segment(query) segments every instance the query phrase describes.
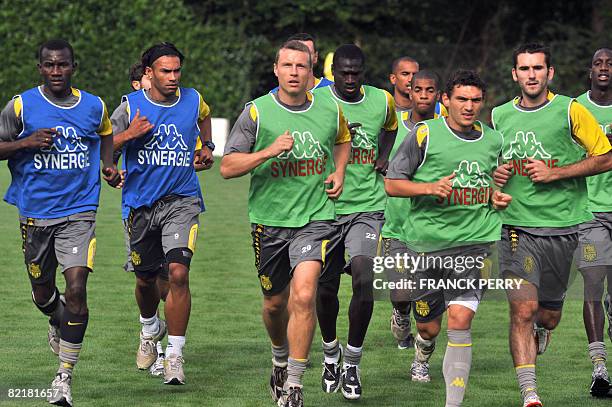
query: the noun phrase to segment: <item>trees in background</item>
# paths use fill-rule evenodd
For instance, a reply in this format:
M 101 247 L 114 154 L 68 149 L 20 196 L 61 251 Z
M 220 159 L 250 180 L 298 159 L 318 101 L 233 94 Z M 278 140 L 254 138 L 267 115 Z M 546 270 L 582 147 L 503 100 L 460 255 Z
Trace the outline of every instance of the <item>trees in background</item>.
M 363 48 L 367 57 L 367 79 L 374 85 L 387 87 L 391 61 L 399 55 L 412 55 L 424 67 L 436 69 L 443 77 L 457 67 L 477 69 L 489 83 L 488 103 L 491 107 L 508 99 L 517 93 L 510 75 L 512 49 L 520 42 L 537 39 L 549 43 L 553 50 L 553 63 L 557 71 L 552 89 L 571 95 L 580 94 L 586 88 L 586 74 L 593 50 L 604 45 L 612 46 L 612 32 L 604 28 L 612 25 L 612 0 L 548 2 L 464 0 L 450 1 L 353 0 L 349 1 L 313 0 L 306 2 L 279 0 L 204 0 L 167 0 L 163 2 L 109 0 L 103 3 L 91 0 L 68 3 L 56 0 L 0 0 L 0 37 L 4 63 L 0 65 L 0 95 L 3 102 L 38 81 L 35 54 L 39 43 L 54 36 L 72 41 L 80 67 L 74 79 L 75 85 L 99 94 L 112 110 L 119 102 L 121 95 L 129 91 L 127 73 L 130 65 L 138 59 L 143 50 L 154 42 L 171 41 L 186 54 L 183 84 L 201 90 L 211 105 L 215 116 L 235 118 L 246 102 L 275 86 L 272 66 L 276 48 L 292 33 L 305 31 L 318 35 L 321 58 L 342 43 L 355 42 Z

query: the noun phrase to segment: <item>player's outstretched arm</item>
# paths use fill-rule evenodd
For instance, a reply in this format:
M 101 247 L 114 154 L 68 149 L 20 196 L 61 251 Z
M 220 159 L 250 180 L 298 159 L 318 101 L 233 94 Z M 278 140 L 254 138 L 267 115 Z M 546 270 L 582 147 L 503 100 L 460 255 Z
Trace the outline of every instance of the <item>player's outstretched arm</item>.
M 378 148 L 379 153 L 375 163 L 375 170 L 385 175 L 389 164 L 389 157 L 395 141 L 397 133 L 397 130 L 387 131 L 389 130 L 382 129 L 379 135 L 378 141 L 379 149 Z
M 53 128 L 45 128 L 37 130 L 29 136 L 15 141 L 0 141 L 0 160 L 5 160 L 11 157 L 16 152 L 23 149 L 31 149 L 38 150 L 42 148 L 49 147 L 53 144 L 53 138 L 58 132 Z
M 194 167 L 196 171 L 208 170 L 214 165 L 213 151 L 207 146 L 207 142 L 212 142 L 212 127 L 210 114 L 198 121 L 198 127 L 200 128 L 199 141 L 200 139 L 201 148 L 195 151 L 194 158 Z
M 103 177 L 108 184 L 113 187 L 120 188 L 122 185 L 122 178 L 118 171 L 113 159 L 113 135 L 112 134 L 101 137 L 100 152 L 103 167 L 102 168 Z
M 223 178 L 227 179 L 239 177 L 245 175 L 255 168 L 272 158 L 277 156 L 286 151 L 290 151 L 293 146 L 293 139 L 288 130 L 281 135 L 269 146 L 259 151 L 250 153 L 234 152 L 225 155 L 221 161 L 220 172 Z
M 335 171 L 326 178 L 325 182 L 329 187 L 326 191 L 330 199 L 337 199 L 342 193 L 346 167 L 350 158 L 351 146 L 351 142 L 347 141 L 334 146 L 334 159 Z
M 447 176 L 434 183 L 424 183 L 416 182 L 406 179 L 385 179 L 385 190 L 389 196 L 398 197 L 409 197 L 430 195 L 440 198 L 446 198 L 452 191 L 452 180 L 456 175 L 453 173 Z
M 540 183 L 547 183 L 569 178 L 590 176 L 609 171 L 612 169 L 612 150 L 607 153 L 597 156 L 591 156 L 572 164 L 564 166 L 552 168 L 547 167 L 545 163 L 539 160 L 528 158 L 529 162 L 525 167 L 532 182 Z

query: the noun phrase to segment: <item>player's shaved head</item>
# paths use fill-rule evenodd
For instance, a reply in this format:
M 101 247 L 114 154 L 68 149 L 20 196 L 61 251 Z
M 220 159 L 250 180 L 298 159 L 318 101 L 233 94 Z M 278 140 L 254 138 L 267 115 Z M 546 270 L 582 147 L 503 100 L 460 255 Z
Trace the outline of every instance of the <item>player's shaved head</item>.
M 440 90 L 441 81 L 440 77 L 436 72 L 429 70 L 423 70 L 414 74 L 411 80 L 411 87 L 414 87 L 417 80 L 432 80 L 434 83 L 437 90 Z
M 332 63 L 335 65 L 342 59 L 352 60 L 352 61 L 356 60 L 360 61 L 361 65 L 365 65 L 365 56 L 361 48 L 354 44 L 344 44 L 337 48 L 334 54 Z
M 396 58 L 392 63 L 391 72 L 394 73 L 398 70 L 400 63 L 405 62 L 414 63 L 418 68 L 419 64 L 414 58 L 407 56 L 403 56 Z
M 73 49 L 71 45 L 68 41 L 61 39 L 51 39 L 40 45 L 37 56 L 40 62 L 42 62 L 43 51 L 48 50 L 53 51 L 68 50 L 70 54 L 71 60 L 74 63 L 75 58 Z
M 605 54 L 612 55 L 612 49 L 607 47 L 602 47 L 604 48 L 600 48 L 594 52 L 592 59 L 595 60 L 598 55 L 601 54 Z

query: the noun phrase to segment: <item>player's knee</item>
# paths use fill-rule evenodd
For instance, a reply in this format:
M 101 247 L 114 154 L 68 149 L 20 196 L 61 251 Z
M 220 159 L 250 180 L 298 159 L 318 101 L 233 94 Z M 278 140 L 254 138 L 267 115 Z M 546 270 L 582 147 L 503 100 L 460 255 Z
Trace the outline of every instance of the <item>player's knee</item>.
M 339 285 L 335 285 L 335 281 L 325 281 L 319 283 L 318 289 L 317 293 L 319 302 L 323 304 L 334 303 L 338 301 L 338 295 L 337 297 Z
M 51 299 L 55 291 L 55 287 L 36 285 L 32 285 L 32 291 L 33 297 L 35 302 L 40 305 L 48 303 Z
M 74 283 L 67 285 L 64 295 L 66 301 L 66 305 L 70 311 L 79 314 L 84 313 L 87 307 L 86 300 L 87 296 L 86 289 L 86 285 L 82 282 L 74 282 Z
M 426 323 L 417 323 L 417 329 L 419 334 L 423 339 L 427 340 L 431 340 L 437 337 L 441 329 L 441 325 L 434 320 Z
M 306 287 L 292 287 L 292 290 L 290 294 L 290 298 L 291 306 L 301 311 L 314 310 L 316 295 L 316 290 L 311 290 Z
M 538 325 L 549 330 L 552 330 L 556 328 L 560 322 L 562 314 L 561 309 L 540 309 L 537 320 Z
M 371 283 L 373 279 L 373 259 L 367 256 L 357 256 L 352 258 L 350 264 L 353 279 L 353 283 L 366 284 Z
M 189 269 L 185 265 L 177 263 L 171 263 L 169 270 L 169 282 L 171 286 L 176 287 L 184 288 L 188 287 L 189 283 Z
M 263 308 L 263 312 L 268 315 L 272 317 L 278 316 L 284 313 L 286 310 L 287 305 L 286 300 L 283 295 L 278 295 L 274 296 L 264 297 Z
M 604 288 L 604 282 L 606 278 L 606 273 L 602 270 L 601 272 L 595 268 L 588 268 L 582 271 L 581 269 L 584 281 L 584 297 L 585 301 L 596 301 L 600 300 L 603 294 Z
M 146 289 L 150 288 L 156 284 L 156 275 L 152 273 L 148 274 L 141 274 L 136 276 L 136 284 L 138 288 L 142 289 Z
M 448 312 L 448 319 L 447 323 L 449 329 L 458 330 L 466 330 L 471 328 L 471 324 L 473 317 L 473 312 L 458 312 L 452 313 Z
M 537 312 L 537 302 L 526 301 L 528 302 L 521 302 L 512 304 L 511 309 L 511 319 L 513 323 L 522 323 L 520 324 L 529 323 L 533 323 Z

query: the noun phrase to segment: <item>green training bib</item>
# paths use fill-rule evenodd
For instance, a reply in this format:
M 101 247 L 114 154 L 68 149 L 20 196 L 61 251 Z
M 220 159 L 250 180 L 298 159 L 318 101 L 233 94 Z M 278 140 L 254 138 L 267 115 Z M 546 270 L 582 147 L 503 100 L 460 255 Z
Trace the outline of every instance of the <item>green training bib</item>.
M 588 209 L 592 212 L 608 212 L 612 211 L 612 170 L 604 173 L 592 176 L 586 178 L 589 202 L 588 203 Z M 584 106 L 591 112 L 606 135 L 612 133 L 612 106 L 601 106 L 592 101 L 588 91 L 578 97 L 577 101 Z
M 410 198 L 396 197 L 387 197 L 387 203 L 384 214 L 385 220 L 381 233 L 384 238 L 391 238 L 400 240 L 404 240 L 404 231 L 410 207 Z M 395 155 L 400 145 L 410 133 L 411 129 L 408 128 L 402 120 L 401 115 L 402 111 L 397 113 L 398 121 L 398 130 L 395 142 L 390 155 L 390 161 Z
M 291 111 L 280 104 L 272 94 L 267 94 L 253 101 L 258 117 L 258 128 L 253 152 L 260 151 L 272 144 L 282 134 L 288 130 L 294 139 L 293 149 L 269 160 L 252 170 L 249 194 L 249 218 L 251 223 L 260 223 L 268 226 L 289 227 L 301 227 L 314 220 L 335 220 L 334 204 L 327 196 L 324 181 L 333 170 L 333 152 L 339 124 L 339 107 L 332 99 L 314 96 L 310 107 L 303 111 Z
M 489 201 L 493 192 L 492 174 L 496 167 L 498 158 L 503 142 L 501 134 L 477 122 L 482 129 L 481 137 L 474 140 L 465 140 L 457 136 L 448 126 L 444 118 L 425 120 L 424 125 L 428 126 L 429 134 L 424 160 L 414 175 L 413 182 L 432 183 L 455 172 L 452 191 L 447 198 L 439 198 L 432 196 L 422 196 L 412 197 L 407 222 L 406 236 L 404 240 L 411 249 L 418 252 L 427 252 L 471 244 L 498 241 L 501 235 L 501 222 L 497 211 L 490 206 Z
M 575 225 L 593 218 L 587 209 L 587 197 L 586 182 L 584 178 L 575 178 L 562 180 L 551 183 L 533 183 L 525 169 L 529 157 L 541 160 L 550 168 L 572 164 L 584 158 L 585 150 L 572 139 L 569 111 L 573 99 L 556 94 L 550 102 L 536 110 L 527 111 L 521 110 L 513 100 L 493 109 L 492 120 L 495 128 L 504 135 L 503 161 L 512 164 L 512 176 L 504 187 L 504 191 L 513 196 L 512 204 L 502 213 L 502 222 L 509 225 L 531 227 L 566 227 Z
M 336 101 L 341 107 L 345 117 L 349 123 L 361 123 L 361 126 L 355 129 L 356 133 L 352 136 L 351 154 L 346 170 L 343 191 L 336 203 L 336 212 L 341 215 L 362 212 L 381 211 L 385 209 L 386 199 L 383 177 L 374 170 L 374 164 L 378 155 L 378 136 L 386 120 L 387 108 L 387 98 L 383 90 L 374 87 L 363 85 L 364 97 L 358 102 L 347 102 L 340 99 L 334 94 L 331 86 L 322 88 L 314 92 L 317 96 L 326 97 Z

